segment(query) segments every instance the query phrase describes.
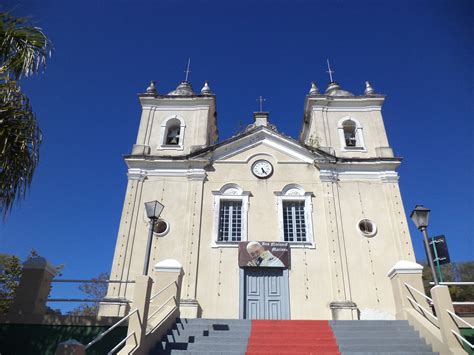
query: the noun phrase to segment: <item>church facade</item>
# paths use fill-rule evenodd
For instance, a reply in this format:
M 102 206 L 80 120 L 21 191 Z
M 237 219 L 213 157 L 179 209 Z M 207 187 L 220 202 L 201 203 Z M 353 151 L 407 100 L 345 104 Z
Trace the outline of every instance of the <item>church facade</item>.
M 136 142 L 125 159 L 128 169 L 128 182 L 110 278 L 129 282 L 142 273 L 151 225 L 145 213 L 144 202 L 157 200 L 166 207 L 154 227 L 149 268 L 150 274 L 157 263 L 178 262 L 183 268 L 180 311 L 183 317 L 275 319 L 393 319 L 395 312 L 393 293 L 387 272 L 399 260 L 415 260 L 399 187 L 397 169 L 402 160 L 394 156 L 388 141 L 381 111 L 384 100 L 367 82 L 364 94 L 355 96 L 333 81 L 322 94 L 314 83 L 304 102 L 304 111 L 300 137 L 296 139 L 283 135 L 270 123 L 268 112 L 254 112 L 254 122 L 242 132 L 219 143 L 216 121 L 216 98 L 206 82 L 200 93 L 195 93 L 189 82 L 185 81 L 169 94 L 158 94 L 153 82 L 139 97 L 142 111 Z M 133 283 L 110 284 L 107 297 L 132 299 Z M 126 310 L 121 306 L 107 306 L 100 311 L 105 315 L 122 315 Z

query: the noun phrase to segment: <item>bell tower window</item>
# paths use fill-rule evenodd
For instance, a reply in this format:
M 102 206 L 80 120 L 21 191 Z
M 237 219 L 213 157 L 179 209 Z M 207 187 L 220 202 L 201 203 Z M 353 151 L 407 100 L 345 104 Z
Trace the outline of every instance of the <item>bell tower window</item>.
M 363 136 L 363 129 L 361 124 L 357 120 L 352 117 L 345 117 L 340 120 L 338 124 L 338 128 L 341 147 L 341 151 L 355 151 L 353 150 L 362 151 L 366 151 Z
M 343 129 L 346 146 L 347 147 L 356 147 L 357 145 L 356 132 L 356 124 L 352 121 L 347 120 L 343 124 Z
M 178 115 L 174 115 L 162 121 L 161 130 L 161 144 L 158 148 L 163 150 L 167 149 L 182 150 L 184 143 L 184 138 L 185 126 L 184 121 Z
M 166 140 L 165 144 L 168 145 L 177 145 L 179 144 L 180 130 L 180 126 L 178 125 L 173 125 L 169 127 L 167 131 Z

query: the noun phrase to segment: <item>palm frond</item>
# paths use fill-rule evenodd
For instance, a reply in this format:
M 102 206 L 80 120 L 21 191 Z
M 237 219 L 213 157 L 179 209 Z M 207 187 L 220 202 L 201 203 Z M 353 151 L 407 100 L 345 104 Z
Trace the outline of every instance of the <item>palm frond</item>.
M 52 44 L 40 28 L 28 25 L 28 19 L 24 18 L 16 18 L 7 13 L 0 12 L 0 74 L 11 77 L 17 81 L 22 75 L 29 76 L 39 71 L 46 66 L 46 60 L 51 54 Z
M 28 99 L 22 92 L 15 81 L 7 80 L 0 81 L 0 214 L 5 218 L 12 207 L 16 199 L 24 198 L 31 183 L 34 172 L 39 160 L 39 148 L 42 138 L 40 130 Z

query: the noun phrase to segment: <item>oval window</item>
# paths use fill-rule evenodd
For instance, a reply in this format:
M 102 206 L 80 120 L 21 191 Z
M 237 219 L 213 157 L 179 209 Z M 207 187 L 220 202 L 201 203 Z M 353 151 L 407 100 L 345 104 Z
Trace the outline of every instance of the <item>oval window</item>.
M 169 223 L 166 221 L 162 219 L 159 219 L 155 224 L 154 229 L 153 231 L 155 235 L 159 236 L 163 236 L 167 234 L 169 230 Z
M 363 236 L 370 237 L 371 237 L 375 236 L 377 232 L 377 228 L 374 222 L 368 219 L 362 219 L 358 224 L 358 228 L 360 232 Z

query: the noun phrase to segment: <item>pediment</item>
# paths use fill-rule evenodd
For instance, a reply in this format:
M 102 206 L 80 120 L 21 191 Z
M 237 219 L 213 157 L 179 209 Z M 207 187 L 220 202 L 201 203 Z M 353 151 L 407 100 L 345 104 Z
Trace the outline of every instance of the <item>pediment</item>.
M 212 151 L 208 151 L 203 153 L 215 163 L 228 162 L 237 163 L 241 162 L 246 163 L 255 156 L 260 155 L 268 155 L 272 156 L 282 163 L 314 163 L 315 161 L 328 162 L 332 161 L 331 156 L 317 150 L 312 150 L 292 138 L 283 135 L 271 129 L 262 126 L 243 133 L 220 143 L 213 147 Z M 200 158 L 200 154 L 193 158 Z

